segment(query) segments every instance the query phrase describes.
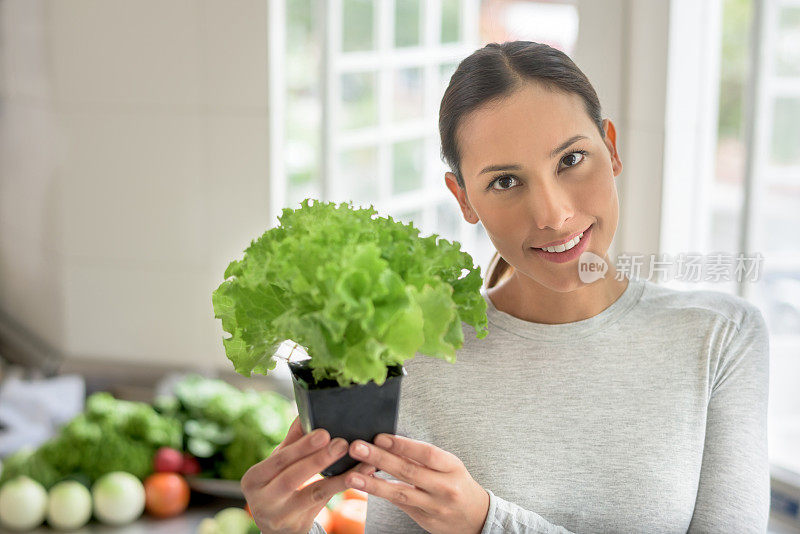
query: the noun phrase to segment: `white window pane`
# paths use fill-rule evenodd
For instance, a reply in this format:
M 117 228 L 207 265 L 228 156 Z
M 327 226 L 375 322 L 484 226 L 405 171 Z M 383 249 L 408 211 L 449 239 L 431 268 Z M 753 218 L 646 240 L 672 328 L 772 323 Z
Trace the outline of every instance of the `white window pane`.
M 375 45 L 374 16 L 375 2 L 372 0 L 343 0 L 342 26 L 342 51 L 347 52 L 375 50 Z
M 460 0 L 442 0 L 441 5 L 442 10 L 441 17 L 441 43 L 452 43 L 457 42 L 462 39 L 461 18 L 461 12 L 462 6 Z
M 767 255 L 777 253 L 789 253 L 793 252 L 799 256 L 798 245 L 800 241 L 797 236 L 797 230 L 800 226 L 800 179 L 793 183 L 770 183 L 764 184 L 760 204 L 760 209 L 753 214 L 760 219 L 760 235 L 754 236 L 756 249 Z
M 455 198 L 450 201 L 439 203 L 436 208 L 436 215 L 435 224 L 436 228 L 435 232 L 447 239 L 451 241 L 456 241 L 460 239 L 460 229 L 462 221 L 461 213 L 455 200 Z M 463 224 L 467 224 L 464 220 Z
M 421 25 L 421 0 L 395 0 L 395 47 L 407 47 L 420 45 Z
M 775 100 L 774 105 L 772 139 L 770 144 L 772 163 L 776 165 L 800 165 L 800 97 L 782 97 Z
M 415 228 L 421 229 L 423 218 L 423 214 L 422 210 L 415 210 L 402 212 L 396 214 L 392 214 L 392 217 L 396 220 L 398 220 L 406 224 L 413 223 Z M 426 234 L 421 231 L 420 235 L 424 236 Z
M 800 331 L 800 271 L 769 267 L 769 263 L 765 263 L 765 270 L 758 285 L 758 298 L 763 304 L 764 315 L 769 325 L 770 332 L 773 336 L 790 335 L 798 335 Z
M 377 146 L 372 146 L 343 151 L 340 155 L 338 170 L 332 184 L 332 195 L 339 201 L 352 200 L 355 204 L 368 205 L 377 201 L 379 193 L 377 168 L 378 164 L 378 150 Z
M 378 117 L 377 84 L 377 72 L 359 72 L 357 73 L 345 73 L 341 77 L 342 119 L 341 128 L 345 130 L 373 126 L 377 125 Z
M 393 102 L 393 116 L 394 120 L 398 121 L 421 117 L 423 114 L 423 69 L 415 67 L 396 70 L 393 77 L 394 81 L 393 86 L 394 95 Z
M 779 28 L 777 36 L 776 48 L 776 73 L 781 76 L 800 76 L 800 6 L 783 7 L 779 12 Z
M 394 194 L 403 193 L 420 189 L 423 183 L 423 163 L 424 139 L 413 139 L 413 140 L 397 142 L 393 144 L 393 169 L 392 190 Z
M 444 63 L 439 66 L 439 72 L 440 79 L 439 81 L 440 93 L 439 95 L 440 99 L 450 82 L 451 77 L 457 68 L 458 64 L 457 62 L 447 62 L 449 63 Z

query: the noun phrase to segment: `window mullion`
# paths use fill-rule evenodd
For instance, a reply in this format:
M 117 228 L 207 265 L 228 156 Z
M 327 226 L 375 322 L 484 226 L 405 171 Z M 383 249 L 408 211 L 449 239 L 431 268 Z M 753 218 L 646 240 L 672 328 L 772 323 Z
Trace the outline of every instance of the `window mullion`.
M 336 128 L 340 123 L 338 110 L 340 99 L 340 75 L 338 61 L 341 47 L 342 19 L 342 0 L 320 0 L 320 10 L 324 26 L 324 43 L 321 64 L 322 69 L 321 78 L 323 86 L 322 91 L 324 100 L 322 108 L 322 115 L 320 132 L 322 137 L 320 143 L 321 150 L 322 174 L 320 193 L 321 200 L 326 201 L 330 199 L 335 181 L 338 152 L 333 141 L 336 137 Z
M 378 106 L 379 131 L 378 162 L 379 199 L 374 199 L 376 202 L 390 197 L 391 191 L 391 177 L 392 161 L 390 132 L 393 108 L 392 91 L 392 72 L 389 59 L 390 59 L 394 31 L 392 7 L 393 3 L 391 0 L 379 0 L 374 28 L 378 28 Z
M 767 55 L 771 50 L 770 23 L 774 25 L 775 11 L 773 2 L 768 0 L 765 2 L 753 1 L 753 19 L 751 37 L 753 45 L 752 50 L 745 122 L 745 145 L 746 163 L 743 188 L 743 201 L 741 217 L 740 248 L 741 253 L 750 256 L 754 241 L 754 237 L 758 235 L 758 216 L 753 216 L 759 205 L 762 176 L 761 170 L 764 166 L 764 156 L 771 115 L 768 103 L 768 93 L 766 88 L 768 64 Z M 750 297 L 751 289 L 746 276 L 739 279 L 738 295 L 746 298 Z

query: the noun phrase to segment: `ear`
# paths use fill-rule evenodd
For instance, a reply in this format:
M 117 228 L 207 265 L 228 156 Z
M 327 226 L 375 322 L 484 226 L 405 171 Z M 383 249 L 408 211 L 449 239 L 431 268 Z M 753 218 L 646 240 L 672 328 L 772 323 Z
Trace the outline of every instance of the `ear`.
M 476 224 L 479 220 L 477 215 L 472 208 L 467 197 L 465 189 L 462 189 L 459 185 L 455 174 L 451 172 L 445 172 L 445 179 L 446 185 L 457 200 L 461 209 L 464 219 L 472 224 Z
M 603 125 L 605 133 L 605 143 L 611 155 L 613 172 L 615 177 L 621 173 L 622 169 L 622 163 L 617 150 L 616 143 L 616 132 L 614 124 L 610 119 L 607 118 L 603 120 Z

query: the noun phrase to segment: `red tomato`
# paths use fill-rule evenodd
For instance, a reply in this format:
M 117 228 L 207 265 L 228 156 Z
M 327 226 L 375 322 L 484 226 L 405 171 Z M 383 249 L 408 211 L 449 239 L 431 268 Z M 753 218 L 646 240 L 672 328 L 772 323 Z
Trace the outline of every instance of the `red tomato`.
M 160 447 L 154 455 L 153 464 L 154 471 L 159 472 L 171 472 L 176 473 L 180 472 L 184 462 L 183 456 L 181 452 L 175 449 L 168 447 Z
M 144 483 L 145 495 L 145 507 L 148 513 L 156 517 L 163 518 L 179 515 L 187 508 L 190 498 L 190 489 L 184 477 L 175 473 L 154 473 L 145 479 Z
M 343 499 L 355 499 L 367 501 L 368 499 L 368 495 L 366 492 L 353 488 L 348 488 L 342 493 Z
M 188 453 L 184 453 L 182 460 L 182 465 L 180 469 L 180 472 L 185 475 L 198 475 L 201 471 L 201 467 L 198 461 L 195 457 Z
M 345 499 L 332 511 L 333 519 L 333 526 L 332 531 L 336 534 L 364 534 L 367 510 L 367 501 L 356 499 Z

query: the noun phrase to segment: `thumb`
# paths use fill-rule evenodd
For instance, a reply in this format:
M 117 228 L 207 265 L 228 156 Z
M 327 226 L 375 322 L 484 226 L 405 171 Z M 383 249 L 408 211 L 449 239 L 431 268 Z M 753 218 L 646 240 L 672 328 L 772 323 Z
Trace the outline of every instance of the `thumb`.
M 293 443 L 297 441 L 305 435 L 301 424 L 298 415 L 291 425 L 284 440 L 275 448 L 273 452 L 276 452 L 284 447 Z

